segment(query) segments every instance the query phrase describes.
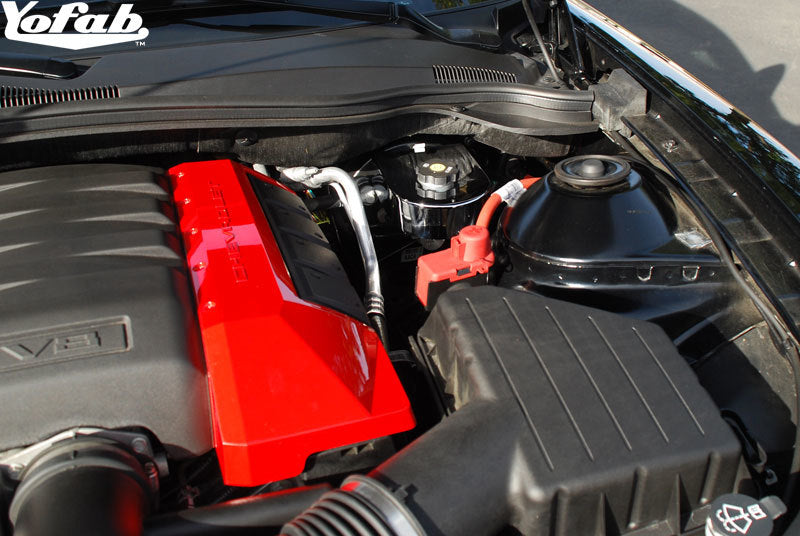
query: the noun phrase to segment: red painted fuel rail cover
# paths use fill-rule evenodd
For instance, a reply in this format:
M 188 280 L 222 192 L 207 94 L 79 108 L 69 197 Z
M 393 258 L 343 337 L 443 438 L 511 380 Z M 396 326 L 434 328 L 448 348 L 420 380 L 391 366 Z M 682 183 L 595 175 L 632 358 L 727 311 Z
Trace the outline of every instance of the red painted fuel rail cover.
M 299 299 L 275 239 L 250 184 L 248 176 L 276 184 L 273 180 L 229 160 L 181 164 L 170 170 L 189 267 L 192 273 L 211 396 L 215 446 L 226 485 L 253 486 L 299 475 L 303 470 L 309 454 L 372 439 L 413 428 L 414 422 L 408 399 L 376 334 L 370 327 L 341 313 Z

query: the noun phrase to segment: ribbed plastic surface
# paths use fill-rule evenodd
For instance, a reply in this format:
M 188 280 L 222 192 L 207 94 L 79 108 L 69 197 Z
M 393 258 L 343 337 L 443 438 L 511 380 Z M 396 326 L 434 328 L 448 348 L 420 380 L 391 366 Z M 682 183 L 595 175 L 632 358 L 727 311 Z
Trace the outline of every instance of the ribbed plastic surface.
M 479 83 L 517 83 L 517 77 L 514 73 L 492 69 L 468 66 L 440 65 L 434 65 L 433 70 L 436 84 L 456 84 Z
M 29 444 L 75 426 L 119 427 L 140 426 L 152 431 L 177 454 L 206 452 L 212 445 L 206 381 L 188 280 L 166 183 L 158 170 L 139 166 L 92 164 L 31 169 L 0 174 L 0 408 L 0 450 Z
M 421 335 L 445 383 L 443 390 L 452 399 L 454 411 L 465 411 L 473 401 L 487 401 L 507 407 L 508 422 L 518 422 L 518 436 L 498 437 L 497 441 L 512 441 L 515 454 L 510 472 L 519 511 L 517 528 L 526 534 L 615 534 L 649 526 L 658 534 L 672 534 L 693 510 L 734 488 L 739 464 L 739 445 L 718 410 L 666 335 L 656 325 L 520 291 L 484 287 L 442 294 Z
M 12 86 L 0 86 L 0 108 L 37 105 L 64 102 L 90 100 L 120 98 L 118 86 L 102 86 L 83 88 L 48 90 L 44 89 Z

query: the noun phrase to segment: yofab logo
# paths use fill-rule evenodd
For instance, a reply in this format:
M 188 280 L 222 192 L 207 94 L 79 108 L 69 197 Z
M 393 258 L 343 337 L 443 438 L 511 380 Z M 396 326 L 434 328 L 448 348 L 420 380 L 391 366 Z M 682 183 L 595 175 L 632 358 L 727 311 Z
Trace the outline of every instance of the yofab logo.
M 83 2 L 76 2 L 62 5 L 52 17 L 36 13 L 30 13 L 39 1 L 30 1 L 23 9 L 19 10 L 15 1 L 1 1 L 7 20 L 4 36 L 11 40 L 62 48 L 77 50 L 134 41 L 144 40 L 149 35 L 149 30 L 142 27 L 143 21 L 141 16 L 132 12 L 133 4 L 121 4 L 112 19 L 109 14 L 89 14 L 89 5 Z

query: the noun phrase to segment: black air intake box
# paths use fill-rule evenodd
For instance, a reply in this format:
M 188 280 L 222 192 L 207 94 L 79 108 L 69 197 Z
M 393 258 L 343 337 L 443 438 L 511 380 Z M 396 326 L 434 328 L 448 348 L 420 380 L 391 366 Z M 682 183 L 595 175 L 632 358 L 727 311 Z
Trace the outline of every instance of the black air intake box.
M 476 512 L 498 495 L 504 503 L 490 507 L 499 522 L 508 523 L 524 534 L 578 535 L 631 533 L 646 527 L 647 534 L 675 534 L 698 526 L 705 520 L 702 506 L 737 487 L 741 446 L 690 369 L 663 331 L 653 324 L 520 291 L 483 287 L 444 293 L 420 333 L 420 341 L 441 383 L 442 394 L 452 414 L 419 441 L 419 451 L 427 436 L 448 435 L 446 452 L 425 454 L 429 465 L 436 468 L 439 483 L 458 480 L 449 491 L 438 485 L 432 491 L 456 505 L 469 488 L 486 498 L 474 503 Z M 448 480 L 438 473 L 455 463 L 458 459 L 462 475 Z M 434 503 L 420 483 L 418 493 L 410 498 L 418 505 Z M 447 535 L 457 525 L 446 517 L 436 519 L 438 530 Z M 397 485 L 399 467 L 383 470 L 384 480 Z M 474 517 L 469 508 L 461 508 L 459 518 Z M 486 525 L 480 531 L 492 531 L 502 527 Z

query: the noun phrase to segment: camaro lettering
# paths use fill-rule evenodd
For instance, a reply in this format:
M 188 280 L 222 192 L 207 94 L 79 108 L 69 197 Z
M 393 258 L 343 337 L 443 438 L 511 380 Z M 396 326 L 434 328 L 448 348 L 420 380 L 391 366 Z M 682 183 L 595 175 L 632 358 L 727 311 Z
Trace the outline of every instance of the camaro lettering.
M 217 215 L 217 219 L 225 241 L 226 246 L 227 256 L 233 271 L 235 282 L 239 283 L 248 281 L 248 276 L 242 258 L 239 244 L 232 226 L 230 213 L 227 208 L 221 185 L 213 183 L 209 183 L 210 194 Z
M 112 19 L 108 14 L 89 14 L 89 5 L 83 2 L 75 2 L 62 5 L 58 11 L 50 17 L 43 14 L 31 13 L 34 7 L 38 4 L 38 0 L 29 2 L 20 10 L 15 1 L 1 1 L 2 7 L 7 19 L 5 37 L 12 40 L 73 50 L 77 50 L 134 41 L 144 40 L 149 34 L 149 30 L 143 27 L 143 20 L 141 16 L 132 12 L 133 4 L 121 4 Z

